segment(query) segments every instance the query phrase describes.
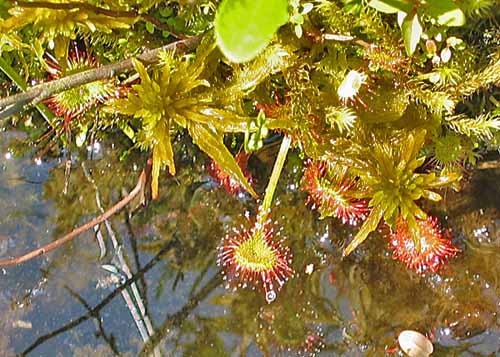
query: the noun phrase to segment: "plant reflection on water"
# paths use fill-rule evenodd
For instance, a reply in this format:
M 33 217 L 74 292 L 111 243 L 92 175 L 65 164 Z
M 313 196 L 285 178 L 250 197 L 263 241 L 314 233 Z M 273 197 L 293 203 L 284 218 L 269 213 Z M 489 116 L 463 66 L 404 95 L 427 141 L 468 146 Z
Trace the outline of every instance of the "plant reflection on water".
M 432 207 L 432 213 L 442 217 L 449 214 L 448 225 L 454 232 L 454 242 L 464 252 L 439 272 L 417 275 L 392 259 L 387 238 L 379 234 L 344 260 L 340 253 L 357 229 L 339 225 L 332 217 L 321 220 L 304 203 L 304 193 L 296 189 L 300 171 L 293 168 L 293 152 L 279 186 L 279 201 L 273 213 L 294 256 L 293 267 L 295 274 L 272 303 L 268 305 L 260 292 L 241 290 L 225 291 L 214 253 L 225 231 L 246 221 L 239 212 L 258 209 L 253 201 L 228 195 L 223 189 L 208 186 L 203 156 L 190 154 L 196 161 L 183 160 L 176 180 L 163 180 L 159 199 L 142 208 L 140 202 L 100 226 L 100 234 L 106 247 L 104 256 L 93 231 L 47 256 L 5 272 L 0 284 L 2 290 L 0 311 L 4 333 L 0 345 L 3 354 L 48 355 L 55 351 L 62 355 L 101 354 L 147 355 L 154 353 L 181 355 L 223 355 L 235 353 L 245 355 L 329 355 L 378 354 L 396 348 L 398 332 L 407 329 L 418 330 L 432 339 L 436 353 L 499 353 L 500 346 L 491 336 L 499 337 L 498 314 L 500 307 L 500 259 L 496 251 L 500 244 L 498 232 L 499 220 L 497 203 L 491 197 L 478 206 L 477 183 L 482 185 L 481 195 L 494 192 L 498 173 L 487 171 L 478 174 L 462 194 L 447 193 L 444 205 Z M 104 143 L 104 157 L 96 161 L 81 158 L 93 182 L 86 179 L 82 166 L 75 166 L 71 175 L 68 194 L 64 197 L 59 191 L 64 178 L 64 167 L 55 160 L 37 167 L 21 157 L 13 158 L 1 175 L 3 194 L 18 197 L 19 226 L 12 226 L 12 214 L 1 222 L 4 236 L 20 236 L 19 240 L 6 242 L 9 252 L 23 250 L 42 241 L 29 241 L 30 236 L 50 237 L 65 232 L 109 206 L 134 184 L 135 176 L 125 171 L 132 164 L 117 161 L 117 151 Z M 151 321 L 152 334 L 144 327 L 147 342 L 143 342 L 130 311 L 134 308 L 143 322 L 146 315 Z M 40 174 L 43 181 L 26 196 L 27 182 L 8 180 L 14 176 L 28 180 Z M 250 161 L 250 168 L 260 175 L 257 179 L 263 186 L 269 171 L 256 172 L 257 161 Z M 133 297 L 139 296 L 145 308 L 142 314 Z M 41 209 L 37 201 L 43 193 L 47 208 Z M 119 297 L 125 291 L 134 305 Z M 123 270 L 123 262 L 131 269 L 130 277 Z M 103 265 L 116 268 L 114 272 L 101 269 Z M 137 285 L 138 296 L 130 287 Z M 5 213 L 9 202 L 3 201 Z M 102 203 L 96 202 L 96 191 Z M 117 243 L 112 245 L 112 234 Z

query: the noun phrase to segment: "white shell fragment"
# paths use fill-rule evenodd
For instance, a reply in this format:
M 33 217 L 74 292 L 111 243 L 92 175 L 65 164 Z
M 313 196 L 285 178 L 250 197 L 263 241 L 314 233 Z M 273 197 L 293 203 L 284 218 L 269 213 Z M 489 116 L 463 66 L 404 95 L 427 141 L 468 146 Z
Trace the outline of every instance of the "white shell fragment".
M 305 273 L 309 275 L 311 275 L 313 273 L 314 269 L 314 264 L 310 263 L 312 264 L 308 264 L 305 269 Z
M 399 344 L 401 348 L 408 356 L 413 357 L 427 357 L 432 354 L 433 350 L 433 346 L 429 339 L 420 333 L 415 331 L 409 330 L 405 330 L 400 333 L 398 339 Z

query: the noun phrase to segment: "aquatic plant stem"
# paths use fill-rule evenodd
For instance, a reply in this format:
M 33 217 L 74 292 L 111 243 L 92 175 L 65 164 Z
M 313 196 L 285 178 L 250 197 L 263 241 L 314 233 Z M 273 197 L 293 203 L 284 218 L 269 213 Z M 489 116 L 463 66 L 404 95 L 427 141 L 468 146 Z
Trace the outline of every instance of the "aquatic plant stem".
M 285 136 L 281 144 L 280 149 L 273 168 L 269 182 L 266 188 L 265 195 L 261 206 L 259 212 L 258 219 L 261 223 L 265 222 L 270 211 L 275 190 L 283 168 L 291 143 L 291 139 L 289 136 Z
M 122 290 L 122 295 L 138 329 L 144 342 L 147 342 L 154 333 L 153 327 L 148 315 L 140 293 L 135 282 L 130 284 L 131 294 L 126 290 Z M 111 239 L 114 250 L 115 258 L 118 260 L 121 270 L 129 280 L 132 276 L 132 273 L 123 255 L 122 245 L 116 236 L 109 220 L 105 220 L 104 222 L 109 238 Z M 98 186 L 83 161 L 81 165 L 85 176 L 92 185 L 95 191 L 95 195 L 96 203 L 100 211 L 104 213 L 105 211 L 102 205 Z M 155 348 L 154 353 L 155 357 L 161 355 L 159 348 Z
M 143 192 L 146 185 L 148 175 L 150 171 L 150 166 L 149 163 L 147 169 L 143 170 L 140 175 L 137 184 L 131 192 L 121 200 L 102 214 L 83 225 L 73 230 L 69 233 L 53 242 L 43 246 L 28 253 L 15 258 L 0 260 L 0 267 L 4 267 L 17 265 L 42 255 L 56 249 L 60 246 L 76 237 L 82 233 L 105 221 L 118 212 L 127 205 L 138 195 Z
M 0 99 L 0 119 L 4 119 L 21 111 L 25 105 L 32 104 L 37 104 L 55 94 L 85 84 L 100 80 L 110 79 L 122 73 L 132 70 L 134 67 L 133 57 L 125 60 L 70 75 L 57 80 L 47 82 L 31 87 L 24 92 L 13 95 Z M 137 59 L 148 64 L 153 63 L 158 61 L 158 54 L 162 51 L 180 49 L 191 49 L 196 47 L 201 40 L 202 36 L 196 36 L 173 42 L 161 47 L 146 51 L 136 57 Z

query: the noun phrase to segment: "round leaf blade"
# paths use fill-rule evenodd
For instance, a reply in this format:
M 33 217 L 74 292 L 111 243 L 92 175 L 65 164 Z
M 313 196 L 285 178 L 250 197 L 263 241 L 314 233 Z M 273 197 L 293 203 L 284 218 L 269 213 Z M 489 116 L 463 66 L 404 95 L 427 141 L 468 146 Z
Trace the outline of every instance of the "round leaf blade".
M 248 61 L 252 59 L 268 45 L 278 28 L 288 21 L 288 2 L 284 0 L 224 0 L 220 5 L 216 14 L 215 23 L 215 32 L 217 43 L 221 50 L 227 58 L 233 62 L 239 63 Z

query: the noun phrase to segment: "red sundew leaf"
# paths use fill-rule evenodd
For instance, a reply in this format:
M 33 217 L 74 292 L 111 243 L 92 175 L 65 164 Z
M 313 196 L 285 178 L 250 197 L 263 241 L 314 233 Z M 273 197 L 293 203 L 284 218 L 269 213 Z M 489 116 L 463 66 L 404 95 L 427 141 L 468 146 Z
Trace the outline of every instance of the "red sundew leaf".
M 438 224 L 437 218 L 429 216 L 427 219 L 417 221 L 418 228 L 416 232 L 413 231 L 407 221 L 399 217 L 395 232 L 391 233 L 389 247 L 393 252 L 393 258 L 402 262 L 410 269 L 422 274 L 429 270 L 435 272 L 441 268 L 446 261 L 457 254 L 460 250 L 452 245 L 450 237 L 449 231 L 441 229 Z
M 283 239 L 278 240 L 269 220 L 262 224 L 255 223 L 250 229 L 235 230 L 224 238 L 219 248 L 217 264 L 222 267 L 226 288 L 235 290 L 239 288 L 260 288 L 264 291 L 266 300 L 269 304 L 276 299 L 277 294 L 286 282 L 294 273 L 291 267 L 292 255 L 288 247 L 283 245 Z

